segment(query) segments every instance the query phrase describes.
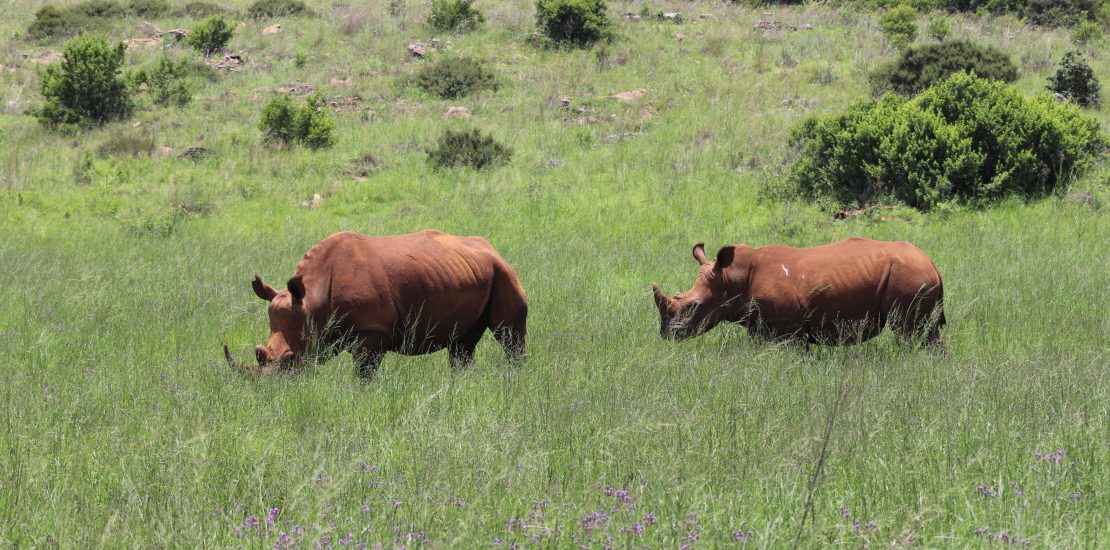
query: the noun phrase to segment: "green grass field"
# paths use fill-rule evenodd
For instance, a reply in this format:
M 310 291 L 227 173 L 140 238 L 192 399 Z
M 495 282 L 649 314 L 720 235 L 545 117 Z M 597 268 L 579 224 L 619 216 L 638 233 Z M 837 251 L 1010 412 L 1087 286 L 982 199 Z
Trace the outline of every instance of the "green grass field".
M 206 86 L 183 108 L 144 107 L 132 119 L 75 136 L 49 132 L 23 110 L 42 103 L 33 58 L 62 47 L 21 38 L 40 1 L 0 0 L 0 63 L 19 68 L 0 75 L 0 362 L 5 373 L 0 389 L 0 547 L 251 547 L 293 546 L 564 547 L 785 547 L 1110 547 L 1110 213 L 1110 166 L 1100 165 L 1072 185 L 1091 200 L 1064 197 L 923 214 L 897 209 L 839 222 L 810 203 L 774 199 L 789 164 L 788 131 L 810 114 L 836 112 L 868 93 L 867 73 L 896 54 L 877 29 L 878 14 L 820 7 L 750 9 L 723 3 L 650 3 L 654 10 L 683 12 L 687 23 L 620 20 L 615 42 L 589 50 L 551 51 L 530 46 L 534 3 L 478 1 L 488 20 L 478 33 L 438 36 L 422 25 L 428 8 L 423 2 L 310 2 L 320 17 L 244 22 L 229 44 L 247 63 Z M 268 332 L 264 303 L 249 288 L 253 275 L 284 282 L 308 247 L 336 230 L 392 235 L 427 228 L 486 237 L 515 268 L 530 296 L 529 358 L 515 367 L 488 334 L 471 369 L 452 374 L 446 354 L 387 357 L 373 382 L 359 382 L 348 354 L 300 372 L 254 381 L 230 371 L 222 360 L 223 343 L 244 360 Z M 658 281 L 668 293 L 688 288 L 696 271 L 692 243 L 813 246 L 853 235 L 913 242 L 933 258 L 945 280 L 948 357 L 901 347 L 889 332 L 861 346 L 812 349 L 751 342 L 742 327 L 729 326 L 682 344 L 661 340 L 650 285 Z M 336 114 L 338 144 L 330 150 L 276 149 L 264 145 L 256 123 L 264 102 L 295 81 L 354 106 Z M 1014 19 L 950 17 L 954 34 L 1004 48 L 1023 69 L 1018 88 L 1037 94 L 1070 42 L 1067 31 L 1028 28 Z M 410 59 L 407 44 L 442 39 L 432 57 L 461 54 L 484 58 L 502 79 L 500 90 L 446 102 L 397 85 L 426 61 Z M 447 127 L 490 131 L 516 151 L 510 165 L 484 172 L 431 169 L 424 151 Z M 156 141 L 153 156 L 98 155 L 103 144 L 144 133 Z M 157 47 L 130 50 L 129 65 L 147 64 L 164 53 Z M 1099 76 L 1110 75 L 1105 45 L 1095 45 L 1092 65 Z M 815 28 L 795 31 L 755 29 L 760 18 Z M 110 28 L 115 40 L 139 36 L 136 18 Z M 365 154 L 381 162 L 370 174 L 350 175 Z M 198 162 L 176 156 L 194 145 L 213 153 Z M 611 15 L 640 11 L 641 2 L 613 2 Z M 470 119 L 444 119 L 452 104 L 469 108 Z M 196 20 L 170 17 L 157 26 L 190 28 Z M 627 102 L 611 96 L 639 88 L 646 94 Z M 277 21 L 285 32 L 263 36 L 261 29 Z M 164 55 L 196 55 L 173 45 Z M 1110 123 L 1107 108 L 1090 113 Z

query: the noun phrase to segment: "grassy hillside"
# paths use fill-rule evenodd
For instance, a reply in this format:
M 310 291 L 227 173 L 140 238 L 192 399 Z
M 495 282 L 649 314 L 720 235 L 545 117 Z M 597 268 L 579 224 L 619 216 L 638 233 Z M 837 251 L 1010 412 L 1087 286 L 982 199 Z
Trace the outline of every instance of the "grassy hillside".
M 1086 200 L 1058 197 L 982 210 L 951 209 L 925 215 L 895 208 L 840 222 L 811 204 L 776 199 L 790 158 L 789 130 L 811 113 L 837 112 L 868 93 L 867 73 L 896 53 L 877 30 L 877 14 L 816 7 L 749 9 L 722 3 L 650 3 L 653 10 L 682 12 L 687 23 L 620 20 L 616 41 L 590 50 L 554 51 L 532 47 L 533 3 L 478 1 L 488 20 L 478 33 L 439 36 L 423 26 L 427 6 L 417 2 L 309 2 L 319 17 L 243 22 L 229 45 L 246 63 L 205 86 L 187 107 L 141 109 L 133 119 L 75 136 L 48 132 L 23 111 L 41 103 L 33 59 L 62 47 L 21 37 L 42 2 L 0 0 L 0 63 L 17 69 L 0 71 L 0 363 L 5 373 L 0 396 L 0 547 L 258 547 L 291 544 L 475 547 L 494 545 L 659 547 L 749 545 L 957 547 L 1027 542 L 1034 547 L 1100 547 L 1110 544 L 1110 258 L 1110 169 L 1101 165 L 1072 185 Z M 282 282 L 311 244 L 338 230 L 388 235 L 428 228 L 487 237 L 517 271 L 530 296 L 529 359 L 513 368 L 490 336 L 483 340 L 473 369 L 453 375 L 444 353 L 419 357 L 388 356 L 373 383 L 359 383 L 348 354 L 302 372 L 253 382 L 227 370 L 219 350 L 224 342 L 245 359 L 268 332 L 264 305 L 249 288 L 254 273 Z M 650 283 L 672 292 L 689 288 L 695 272 L 693 242 L 817 245 L 854 235 L 914 242 L 933 258 L 946 282 L 948 357 L 904 349 L 889 334 L 857 347 L 801 349 L 750 342 L 741 327 L 725 327 L 682 345 L 660 339 Z M 261 108 L 284 85 L 305 82 L 339 104 L 337 146 L 318 152 L 267 147 L 256 125 Z M 1009 52 L 1023 71 L 1017 87 L 1036 94 L 1069 44 L 1067 32 L 1029 28 L 1014 19 L 950 17 L 954 36 L 983 41 Z M 449 102 L 398 85 L 427 61 L 410 58 L 407 44 L 440 43 L 428 57 L 462 54 L 485 59 L 501 78 L 500 90 Z M 432 170 L 423 151 L 447 128 L 471 128 L 491 133 L 516 151 L 510 165 L 488 171 Z M 130 65 L 192 53 L 180 45 L 129 50 Z M 97 152 L 131 138 L 153 140 L 152 154 L 135 157 Z M 108 26 L 115 40 L 141 36 L 136 18 Z M 1110 74 L 1103 46 L 1094 46 L 1092 65 L 1100 77 Z M 161 29 L 194 26 L 194 18 L 155 19 Z M 610 13 L 640 12 L 640 2 L 614 2 Z M 800 30 L 758 30 L 758 20 L 778 21 Z M 178 157 L 196 145 L 212 151 L 201 161 Z M 467 107 L 469 119 L 445 119 L 448 106 Z M 633 89 L 645 94 L 628 102 L 613 96 Z M 282 34 L 261 33 L 277 22 Z

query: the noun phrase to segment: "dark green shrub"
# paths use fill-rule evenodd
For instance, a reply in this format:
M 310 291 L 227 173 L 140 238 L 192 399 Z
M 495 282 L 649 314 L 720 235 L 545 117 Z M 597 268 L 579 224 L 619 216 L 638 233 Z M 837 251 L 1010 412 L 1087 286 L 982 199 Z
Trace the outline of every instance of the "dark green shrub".
M 427 20 L 427 24 L 435 30 L 443 32 L 467 32 L 478 28 L 484 21 L 484 17 L 481 12 L 472 7 L 473 0 L 433 0 Z
M 477 61 L 459 56 L 458 58 L 445 58 L 433 64 L 423 66 L 413 78 L 414 84 L 420 88 L 443 99 L 452 99 L 468 95 L 481 90 L 498 88 L 498 83 L 493 73 L 485 69 L 483 65 Z
M 216 4 L 204 1 L 190 1 L 183 6 L 182 11 L 186 16 L 196 18 L 205 18 L 214 15 L 226 14 L 226 10 Z
M 841 205 L 862 204 L 878 200 L 895 200 L 925 210 L 951 201 L 982 205 L 1006 196 L 1038 197 L 1063 188 L 1105 150 L 1107 142 L 1097 120 L 1086 116 L 1075 106 L 1057 103 L 1049 94 L 1029 98 L 1006 84 L 958 72 L 912 99 L 890 94 L 854 105 L 846 114 L 810 118 L 792 133 L 791 143 L 799 152 L 788 179 L 804 195 L 821 199 L 830 199 Z
M 129 11 L 136 16 L 146 18 L 154 18 L 161 17 L 170 12 L 170 4 L 165 0 L 131 0 L 129 6 Z
M 1018 78 L 1018 69 L 1006 54 L 997 49 L 961 40 L 911 47 L 904 51 L 898 59 L 879 67 L 870 77 L 873 92 L 877 95 L 888 90 L 907 95 L 919 93 L 938 81 L 956 72 L 972 72 L 985 79 L 1012 82 Z
M 127 10 L 118 2 L 114 0 L 88 0 L 68 8 L 68 11 L 90 18 L 100 18 L 107 19 L 122 18 L 127 15 Z
M 948 20 L 942 17 L 938 17 L 931 21 L 928 27 L 929 35 L 936 40 L 942 42 L 947 39 L 950 34 L 951 30 Z
M 80 33 L 87 23 L 84 17 L 48 5 L 41 8 L 36 12 L 34 20 L 27 30 L 27 37 L 34 39 L 40 39 L 70 37 Z
M 1072 34 L 1072 40 L 1075 44 L 1082 45 L 1101 41 L 1105 38 L 1101 24 L 1091 21 L 1086 21 L 1078 24 Z
M 607 13 L 607 6 L 604 0 L 537 0 L 536 9 L 537 24 L 540 30 L 545 36 L 556 44 L 565 45 L 588 46 L 598 41 L 610 38 L 612 26 Z
M 1101 102 L 1101 85 L 1081 53 L 1073 50 L 1066 53 L 1062 59 L 1056 73 L 1049 79 L 1048 90 L 1062 95 L 1077 104 L 1085 107 L 1090 106 L 1098 106 Z
M 303 106 L 298 107 L 290 96 L 282 95 L 271 100 L 263 110 L 260 125 L 265 142 L 281 145 L 303 144 L 312 149 L 329 148 L 335 143 L 334 132 L 335 124 L 324 109 L 324 102 L 319 95 L 309 96 Z
M 204 55 L 206 59 L 216 52 L 223 49 L 233 35 L 233 26 L 225 20 L 222 16 L 216 15 L 199 24 L 185 36 L 185 42 Z
M 163 57 L 151 68 L 137 70 L 128 75 L 128 82 L 134 90 L 145 85 L 155 104 L 163 106 L 168 105 L 186 105 L 191 101 L 192 97 L 193 82 L 199 77 L 215 80 L 215 73 L 209 66 L 201 62 L 182 58 L 176 60 Z
M 889 9 L 880 17 L 879 26 L 885 36 L 896 46 L 903 46 L 910 43 L 916 38 L 917 32 L 916 22 L 917 12 L 911 5 L 901 4 Z
M 1011 14 L 1038 25 L 1063 26 L 1073 25 L 1081 21 L 1094 19 L 1100 12 L 1101 0 L 934 0 L 928 3 L 933 7 L 950 11 L 965 12 L 985 11 Z
M 45 69 L 42 75 L 42 93 L 45 98 L 45 104 L 37 114 L 39 121 L 48 126 L 89 126 L 130 116 L 132 109 L 130 91 L 120 75 L 126 48 L 122 42 L 111 46 L 104 37 L 95 35 L 83 35 L 67 43 L 63 50 L 64 60 Z
M 258 19 L 262 19 L 287 16 L 311 15 L 311 10 L 300 0 L 257 0 L 248 8 L 248 14 L 251 18 Z
M 447 130 L 440 138 L 436 146 L 428 151 L 429 162 L 434 166 L 439 168 L 466 167 L 481 169 L 507 163 L 513 154 L 511 149 L 499 143 L 490 135 L 483 136 L 478 129 L 457 131 Z

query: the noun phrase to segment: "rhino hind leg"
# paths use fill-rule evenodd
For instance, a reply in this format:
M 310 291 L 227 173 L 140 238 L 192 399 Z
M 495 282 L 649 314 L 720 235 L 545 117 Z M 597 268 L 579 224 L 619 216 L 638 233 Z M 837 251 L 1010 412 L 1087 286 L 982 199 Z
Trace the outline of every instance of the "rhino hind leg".
M 476 348 L 486 329 L 485 325 L 481 324 L 477 324 L 459 338 L 452 341 L 448 344 L 448 350 L 450 358 L 450 363 L 453 370 L 459 370 L 470 366 L 473 361 Z
M 940 286 L 925 287 L 915 294 L 907 298 L 903 303 L 894 305 L 889 316 L 890 328 L 905 342 L 911 344 L 919 344 L 930 347 L 943 346 L 941 342 L 940 330 L 945 323 Z

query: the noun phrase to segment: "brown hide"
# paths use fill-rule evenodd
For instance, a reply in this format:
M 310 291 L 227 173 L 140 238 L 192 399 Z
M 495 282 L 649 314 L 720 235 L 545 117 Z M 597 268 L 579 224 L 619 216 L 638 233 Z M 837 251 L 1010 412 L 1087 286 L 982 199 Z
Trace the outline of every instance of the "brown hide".
M 907 242 L 888 242 L 851 238 L 836 243 L 810 248 L 795 248 L 778 245 L 751 248 L 744 245 L 733 245 L 722 248 L 714 261 L 707 258 L 699 242 L 692 253 L 701 266 L 693 287 L 668 299 L 656 285 L 653 290 L 661 318 L 661 334 L 666 337 L 689 338 L 710 329 L 720 321 L 741 322 L 753 333 L 761 333 L 776 338 L 798 338 L 812 343 L 845 344 L 863 341 L 875 336 L 888 325 L 905 339 L 924 335 L 928 343 L 939 343 L 939 329 L 944 324 L 942 280 L 933 263 L 921 250 Z
M 304 358 L 307 337 L 317 337 L 323 346 L 352 347 L 363 375 L 371 374 L 386 351 L 415 355 L 450 348 L 452 364 L 469 362 L 479 339 L 488 327 L 512 357 L 523 355 L 526 331 L 527 297 L 513 270 L 484 239 L 477 237 L 458 237 L 430 229 L 417 233 L 376 238 L 351 232 L 335 233 L 312 247 L 300 263 L 285 289 L 277 291 L 257 278 L 253 284 L 256 294 L 270 302 L 271 335 L 267 345 L 255 348 L 260 365 Z

